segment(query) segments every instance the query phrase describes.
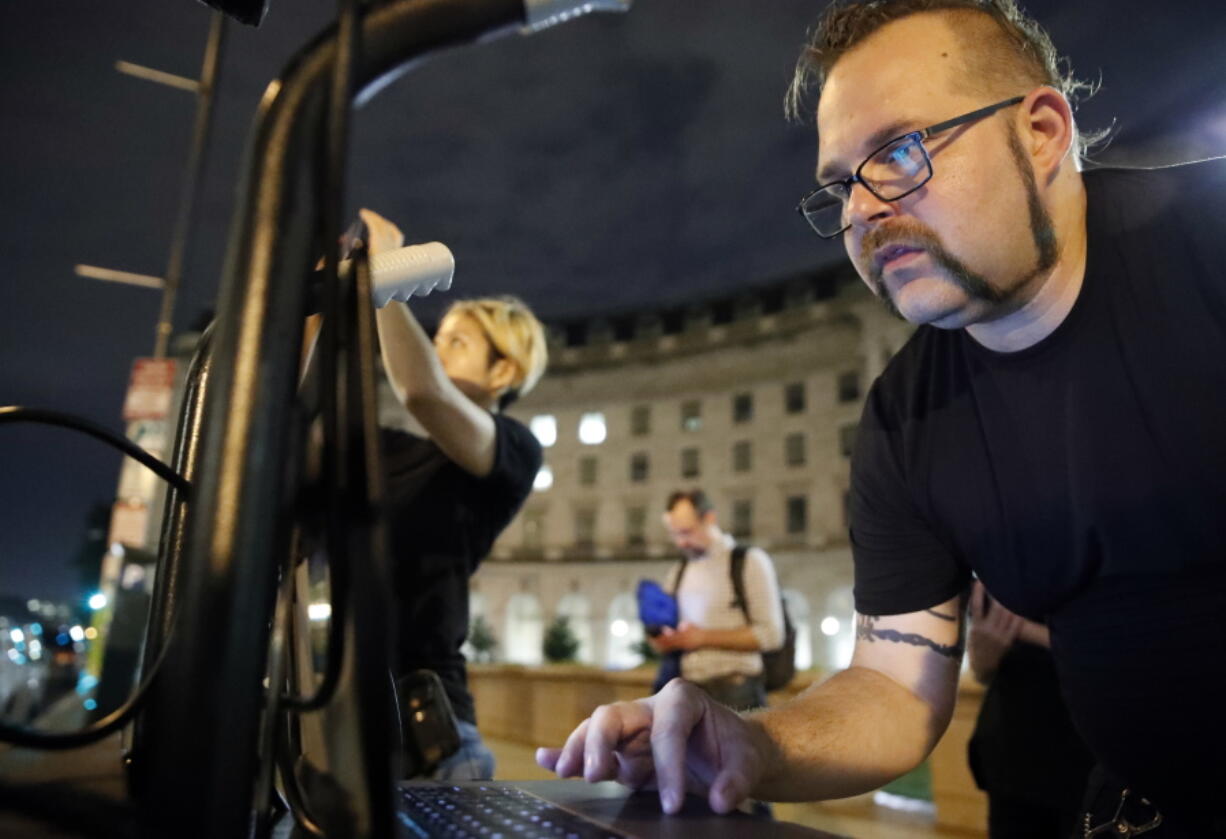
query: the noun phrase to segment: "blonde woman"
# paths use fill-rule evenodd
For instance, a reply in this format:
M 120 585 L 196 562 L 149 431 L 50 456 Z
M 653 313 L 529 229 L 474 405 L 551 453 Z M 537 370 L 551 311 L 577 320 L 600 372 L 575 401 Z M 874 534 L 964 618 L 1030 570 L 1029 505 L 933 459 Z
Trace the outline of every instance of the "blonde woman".
M 449 307 L 432 342 L 405 304 L 393 301 L 376 313 L 383 363 L 396 397 L 428 433 L 428 439 L 400 431 L 383 430 L 382 441 L 386 466 L 390 557 L 393 565 L 398 632 L 393 672 L 398 678 L 421 668 L 438 672 L 459 723 L 462 748 L 438 767 L 434 777 L 447 780 L 491 779 L 495 761 L 479 736 L 461 648 L 468 629 L 468 579 L 530 493 L 542 458 L 540 445 L 526 426 L 501 412 L 515 397 L 530 390 L 546 368 L 546 348 L 542 326 L 526 305 L 512 297 L 461 300 Z M 362 210 L 371 254 L 402 246 L 404 237 L 394 224 L 369 210 Z

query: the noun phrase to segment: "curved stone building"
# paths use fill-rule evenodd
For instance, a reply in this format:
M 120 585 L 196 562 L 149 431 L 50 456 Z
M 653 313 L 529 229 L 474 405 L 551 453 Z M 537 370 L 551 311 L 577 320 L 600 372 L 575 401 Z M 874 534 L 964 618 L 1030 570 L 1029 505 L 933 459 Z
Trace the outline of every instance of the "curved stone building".
M 539 663 L 544 629 L 557 615 L 567 615 L 580 643 L 580 660 L 608 667 L 630 667 L 642 660 L 633 648 L 642 638 L 632 591 L 640 577 L 662 579 L 674 556 L 661 520 L 666 497 L 675 489 L 701 485 L 713 497 L 723 529 L 772 553 L 798 634 L 798 663 L 802 666 L 845 666 L 852 646 L 851 564 L 845 513 L 850 451 L 867 387 L 909 334 L 910 326 L 889 316 L 848 269 L 789 278 L 737 299 L 552 326 L 550 370 L 537 389 L 511 410 L 534 430 L 545 447 L 545 462 L 534 493 L 472 582 L 472 612 L 483 616 L 499 641 L 498 660 Z

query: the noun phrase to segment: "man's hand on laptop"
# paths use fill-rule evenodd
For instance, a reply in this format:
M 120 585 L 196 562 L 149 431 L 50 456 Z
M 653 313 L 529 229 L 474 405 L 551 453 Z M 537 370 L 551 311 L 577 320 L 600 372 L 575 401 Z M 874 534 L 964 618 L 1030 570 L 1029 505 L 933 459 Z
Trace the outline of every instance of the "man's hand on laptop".
M 686 792 L 704 795 L 715 812 L 726 813 L 736 808 L 749 794 L 764 774 L 762 732 L 734 712 L 712 700 L 704 691 L 680 679 L 674 679 L 653 697 L 601 706 L 572 732 L 563 748 L 538 748 L 536 755 L 538 764 L 564 778 L 581 776 L 589 782 L 615 780 L 633 789 L 658 787 L 662 808 L 669 814 L 680 810 Z

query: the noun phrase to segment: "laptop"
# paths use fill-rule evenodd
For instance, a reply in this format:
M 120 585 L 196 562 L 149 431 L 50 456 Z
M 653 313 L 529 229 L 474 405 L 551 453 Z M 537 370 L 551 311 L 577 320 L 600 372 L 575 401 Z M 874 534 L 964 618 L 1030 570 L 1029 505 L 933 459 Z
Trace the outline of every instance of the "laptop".
M 612 781 L 592 784 L 576 780 L 481 782 L 402 781 L 398 786 L 396 828 L 399 839 L 433 839 L 440 836 L 461 839 L 599 839 L 693 839 L 698 831 L 704 839 L 753 839 L 757 837 L 805 837 L 809 839 L 839 839 L 832 834 L 739 811 L 724 815 L 715 814 L 700 796 L 688 795 L 681 812 L 670 816 L 662 813 L 656 791 L 634 792 Z

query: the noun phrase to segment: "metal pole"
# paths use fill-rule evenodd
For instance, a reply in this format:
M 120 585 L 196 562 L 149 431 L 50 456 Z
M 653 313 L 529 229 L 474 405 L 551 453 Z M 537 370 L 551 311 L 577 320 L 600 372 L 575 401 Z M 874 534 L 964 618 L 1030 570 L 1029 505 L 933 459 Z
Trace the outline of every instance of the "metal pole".
M 222 12 L 213 12 L 200 79 L 197 88 L 197 104 L 194 134 L 185 173 L 177 219 L 164 279 L 161 309 L 156 329 L 154 355 L 156 359 L 165 357 L 173 326 L 172 319 L 178 291 L 181 281 L 187 243 L 197 204 L 197 187 L 204 165 L 206 148 L 211 128 L 214 96 L 226 19 Z

